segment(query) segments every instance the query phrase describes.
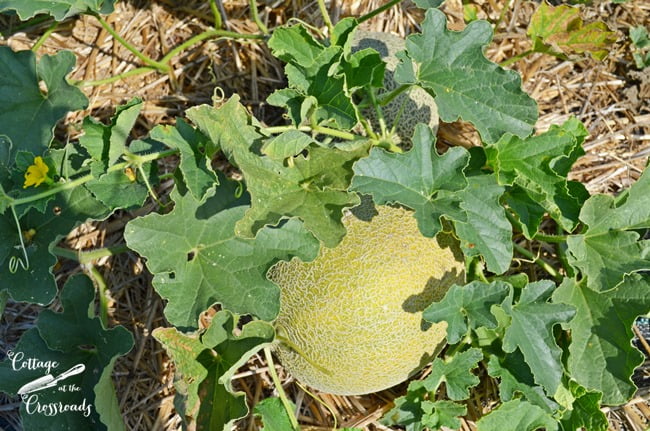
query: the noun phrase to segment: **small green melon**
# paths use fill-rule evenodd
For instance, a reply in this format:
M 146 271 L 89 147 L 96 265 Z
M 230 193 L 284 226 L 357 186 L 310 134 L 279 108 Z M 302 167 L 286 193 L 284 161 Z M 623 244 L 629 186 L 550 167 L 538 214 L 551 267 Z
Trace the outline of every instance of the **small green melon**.
M 427 124 L 436 134 L 439 122 L 438 110 L 434 98 L 422 88 L 415 87 L 406 92 L 401 94 L 386 105 L 382 107 L 382 114 L 389 128 L 395 127 L 396 134 L 402 143 L 410 143 L 416 124 L 421 123 Z M 379 52 L 382 59 L 386 64 L 384 79 L 384 89 L 378 92 L 379 97 L 397 88 L 398 85 L 394 78 L 395 69 L 400 62 L 394 54 L 405 49 L 405 40 L 398 36 L 381 32 L 373 32 L 357 29 L 354 34 L 352 44 L 352 51 L 355 52 L 367 48 L 372 48 Z M 371 123 L 376 131 L 378 128 L 375 111 L 371 108 L 364 110 L 363 114 Z
M 371 393 L 391 387 L 405 380 L 439 353 L 445 343 L 446 322 L 430 325 L 422 319 L 422 310 L 433 301 L 441 299 L 449 286 L 464 281 L 464 263 L 457 241 L 447 234 L 439 234 L 434 238 L 424 237 L 419 231 L 411 211 L 387 206 L 369 207 L 365 210 L 347 214 L 343 220 L 348 233 L 336 248 L 323 248 L 315 261 L 305 263 L 295 258 L 289 262 L 280 262 L 269 270 L 269 278 L 281 287 L 281 307 L 276 323 L 280 342 L 276 348 L 282 364 L 298 380 L 323 392 L 346 395 Z M 368 208 L 375 214 L 371 218 Z

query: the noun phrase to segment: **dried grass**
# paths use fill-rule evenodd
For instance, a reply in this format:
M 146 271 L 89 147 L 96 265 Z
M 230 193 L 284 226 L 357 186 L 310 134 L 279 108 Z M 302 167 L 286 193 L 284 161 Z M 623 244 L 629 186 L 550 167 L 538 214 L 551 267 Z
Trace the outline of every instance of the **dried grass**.
M 650 76 L 633 69 L 626 31 L 633 25 L 650 25 L 650 4 L 642 0 L 633 0 L 621 6 L 597 0 L 595 5 L 583 7 L 585 19 L 604 19 L 619 37 L 607 60 L 600 62 L 587 58 L 573 63 L 543 55 L 533 55 L 512 66 L 522 74 L 523 87 L 539 102 L 540 118 L 537 129 L 541 132 L 573 115 L 584 122 L 590 134 L 584 146 L 586 153 L 574 167 L 570 178 L 584 182 L 591 193 L 618 193 L 637 179 L 650 153 Z M 171 123 L 190 106 L 210 102 L 217 86 L 227 95 L 238 93 L 244 103 L 256 116 L 271 125 L 283 122 L 281 112 L 263 103 L 267 95 L 285 83 L 282 66 L 263 44 L 222 39 L 207 41 L 190 48 L 172 60 L 173 73 L 165 74 L 154 72 L 102 85 L 83 88 L 90 100 L 88 109 L 68 116 L 57 130 L 58 137 L 74 139 L 79 135 L 81 119 L 88 114 L 107 121 L 117 105 L 137 95 L 146 101 L 133 136 L 140 137 L 157 124 Z M 123 324 L 135 335 L 135 349 L 116 362 L 114 377 L 120 406 L 129 430 L 180 430 L 180 419 L 173 408 L 173 364 L 150 334 L 155 327 L 168 326 L 162 312 L 165 304 L 151 287 L 151 278 L 140 258 L 130 253 L 95 261 L 109 287 L 111 324 Z M 116 3 L 116 11 L 107 18 L 121 35 L 154 59 L 213 24 L 208 2 L 193 0 L 181 3 L 173 0 L 129 0 Z M 110 36 L 92 16 L 64 21 L 40 49 L 39 56 L 70 48 L 77 55 L 77 66 L 70 77 L 75 80 L 99 80 L 137 68 L 141 63 Z M 337 422 L 339 427 L 354 426 L 369 430 L 386 430 L 377 420 L 389 409 L 394 398 L 404 393 L 406 384 L 373 395 L 346 397 L 317 393 L 317 401 L 278 367 L 285 389 L 298 407 L 298 415 L 306 430 L 328 430 Z M 485 53 L 492 61 L 503 61 L 529 48 L 525 30 L 536 4 L 530 1 L 479 0 L 479 16 L 499 23 L 494 40 Z M 120 212 L 104 222 L 86 224 L 74 230 L 63 243 L 73 249 L 90 249 L 114 245 L 122 241 L 122 228 L 135 214 Z M 319 26 L 323 24 L 315 0 L 268 0 L 260 10 L 260 16 L 271 29 L 294 17 Z M 41 307 L 10 302 L 0 322 L 0 355 L 7 352 L 33 323 Z M 256 354 L 235 376 L 234 387 L 246 393 L 250 405 L 274 393 L 264 359 Z M 409 0 L 366 23 L 371 30 L 392 32 L 404 36 L 418 30 L 423 15 Z M 639 398 L 622 408 L 606 410 L 613 430 L 645 430 L 650 422 L 650 408 L 647 391 L 639 393 Z M 472 395 L 462 430 L 475 430 L 474 420 L 494 406 L 497 392 L 491 379 L 487 379 Z M 224 1 L 227 29 L 251 34 L 259 31 L 250 17 L 247 0 Z M 442 124 L 439 134 L 440 145 L 478 145 L 476 134 L 466 123 Z M 349 15 L 361 15 L 384 3 L 380 0 L 330 1 L 330 15 L 335 19 Z M 0 41 L 16 49 L 28 49 L 50 23 L 46 22 L 26 29 Z M 17 399 L 0 398 L 0 414 L 9 428 L 20 429 Z M 449 27 L 457 30 L 464 27 L 461 0 L 448 0 L 443 8 L 449 18 Z M 72 274 L 86 269 L 66 260 L 56 272 L 59 285 Z M 238 423 L 237 430 L 259 430 L 259 422 L 250 416 Z M 551 250 L 530 250 L 548 260 L 556 259 Z M 2 15 L 0 28 L 11 28 L 17 21 Z M 169 191 L 170 183 L 161 186 L 161 194 Z M 153 205 L 139 211 L 140 215 L 153 210 Z M 168 160 L 164 169 L 172 169 L 174 160 Z M 531 266 L 522 261 L 522 268 L 531 272 Z M 648 373 L 648 363 L 639 372 Z M 58 309 L 56 302 L 47 308 Z M 540 274 L 529 272 L 532 279 Z

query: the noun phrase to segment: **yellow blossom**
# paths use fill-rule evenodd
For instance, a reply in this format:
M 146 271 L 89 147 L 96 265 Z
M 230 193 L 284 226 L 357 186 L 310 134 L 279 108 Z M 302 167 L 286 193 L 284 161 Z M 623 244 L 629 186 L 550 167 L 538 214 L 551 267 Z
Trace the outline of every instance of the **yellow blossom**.
M 24 176 L 25 180 L 23 188 L 26 188 L 32 185 L 36 187 L 45 181 L 46 182 L 50 182 L 49 178 L 47 175 L 49 168 L 40 156 L 36 156 L 34 160 L 34 164 L 29 166 Z

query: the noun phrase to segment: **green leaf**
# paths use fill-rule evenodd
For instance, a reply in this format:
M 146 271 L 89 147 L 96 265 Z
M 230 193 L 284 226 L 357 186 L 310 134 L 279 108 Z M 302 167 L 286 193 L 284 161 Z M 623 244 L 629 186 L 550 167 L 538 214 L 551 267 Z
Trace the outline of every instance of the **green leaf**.
M 568 370 L 572 378 L 585 388 L 603 393 L 603 403 L 609 405 L 618 405 L 626 403 L 634 394 L 636 389 L 631 380 L 632 371 L 643 362 L 643 355 L 630 344 L 633 336 L 631 327 L 637 316 L 650 312 L 650 284 L 647 275 L 633 274 L 626 277 L 617 287 L 606 292 L 597 292 L 589 288 L 586 280 L 579 283 L 567 278 L 553 294 L 553 301 L 568 304 L 576 309 L 576 317 L 565 326 L 571 331 L 572 342 L 569 347 Z
M 237 224 L 236 234 L 246 238 L 253 238 L 264 225 L 277 225 L 283 218 L 297 217 L 304 221 L 305 227 L 328 247 L 334 247 L 346 233 L 341 221 L 343 209 L 357 205 L 359 200 L 356 194 L 350 193 L 348 189 L 352 175 L 352 163 L 367 153 L 366 146 L 350 151 L 311 146 L 308 150 L 308 155 L 299 154 L 287 163 L 259 154 L 258 149 L 262 144 L 262 136 L 251 122 L 250 116 L 238 102 L 238 97 L 234 96 L 219 109 L 203 106 L 188 110 L 187 115 L 201 130 L 220 146 L 229 159 L 238 166 L 244 175 L 252 203 L 251 207 Z
M 450 344 L 455 344 L 465 336 L 470 328 L 475 330 L 480 327 L 496 328 L 498 322 L 490 311 L 491 306 L 499 304 L 508 296 L 510 288 L 507 283 L 497 281 L 489 284 L 478 281 L 474 281 L 466 285 L 462 286 L 455 285 L 450 288 L 440 302 L 434 303 L 423 311 L 423 319 L 433 323 L 447 321 L 447 339 Z
M 7 269 L 12 258 L 25 260 L 21 249 L 18 229 L 10 211 L 5 212 L 0 218 L 0 289 L 7 289 L 12 298 L 17 301 L 23 301 L 45 305 L 51 302 L 56 294 L 56 283 L 51 270 L 58 260 L 49 251 L 76 226 L 90 219 L 99 220 L 109 215 L 110 210 L 97 200 L 83 186 L 61 192 L 48 204 L 44 213 L 32 208 L 20 219 L 22 233 L 34 229 L 34 236 L 25 244 L 30 267 L 25 271 L 21 265 L 14 274 Z
M 506 402 L 514 399 L 517 393 L 523 395 L 528 402 L 542 408 L 546 411 L 551 414 L 559 408 L 559 405 L 546 396 L 542 387 L 534 384 L 534 377 L 530 369 L 520 351 L 518 350 L 510 354 L 506 354 L 502 360 L 495 356 L 490 357 L 488 365 L 488 371 L 489 375 L 499 379 L 499 394 L 501 401 Z
M 622 282 L 625 275 L 650 269 L 650 240 L 640 240 L 640 234 L 633 230 L 650 228 L 650 209 L 647 203 L 647 197 L 650 192 L 650 170 L 646 169 L 637 182 L 617 198 L 604 195 L 595 195 L 586 201 L 580 213 L 580 220 L 589 226 L 583 234 L 570 236 L 567 240 L 569 263 L 589 278 L 589 288 L 599 291 L 605 291 L 615 288 Z
M 460 417 L 467 414 L 467 408 L 464 406 L 454 402 L 445 400 L 435 401 L 436 402 L 426 401 L 422 402 L 423 411 L 422 424 L 431 430 L 437 430 L 443 427 L 454 429 L 460 429 L 461 425 Z
M 39 14 L 49 14 L 57 21 L 61 21 L 69 17 L 82 13 L 88 13 L 92 12 L 104 14 L 112 13 L 114 0 L 31 0 L 27 1 L 23 0 L 0 0 L 0 12 L 11 10 L 15 11 L 18 15 L 21 21 L 25 21 Z
M 494 170 L 500 185 L 511 185 L 515 184 L 523 189 L 533 202 L 537 202 L 542 207 L 567 231 L 572 231 L 578 223 L 578 216 L 586 191 L 576 196 L 572 194 L 566 177 L 572 165 L 583 153 L 582 144 L 588 132 L 577 119 L 571 118 L 560 126 L 554 125 L 545 133 L 523 139 L 509 134 L 504 135 L 498 142 L 486 148 L 488 163 Z M 528 214 L 524 213 L 522 217 L 526 219 Z M 531 227 L 535 225 L 535 218 Z
M 217 302 L 237 313 L 252 314 L 266 320 L 274 319 L 279 309 L 279 288 L 265 278 L 266 271 L 278 260 L 289 260 L 295 255 L 304 260 L 311 260 L 317 256 L 319 246 L 318 241 L 296 220 L 291 220 L 277 228 L 265 228 L 259 231 L 256 239 L 244 239 L 235 235 L 235 223 L 241 219 L 247 209 L 247 196 L 236 198 L 237 186 L 221 177 L 218 190 L 208 192 L 204 200 L 198 201 L 187 191 L 181 191 L 177 186 L 170 195 L 175 204 L 174 209 L 166 215 L 152 214 L 132 220 L 126 227 L 125 238 L 128 246 L 147 258 L 147 266 L 154 275 L 153 285 L 162 297 L 168 300 L 164 314 L 173 325 L 194 328 L 201 312 Z
M 505 189 L 497 183 L 494 175 L 481 174 L 467 177 L 468 186 L 455 194 L 461 208 L 466 213 L 466 219 L 455 220 L 456 232 L 461 241 L 461 247 L 466 257 L 481 255 L 485 258 L 488 270 L 497 274 L 501 274 L 509 269 L 513 257 L 512 234 L 512 227 L 506 217 L 505 210 L 500 203 L 500 199 Z
M 505 188 L 498 185 L 493 175 L 480 174 L 466 177 L 463 172 L 471 163 L 470 154 L 461 147 L 450 148 L 444 155 L 438 155 L 434 145 L 435 140 L 430 128 L 420 123 L 415 129 L 412 149 L 405 153 L 390 153 L 378 148 L 373 148 L 369 156 L 355 163 L 351 189 L 362 193 L 371 194 L 376 203 L 399 203 L 413 209 L 420 231 L 426 236 L 434 236 L 441 228 L 440 217 L 453 219 L 465 256 L 484 255 L 490 272 L 501 273 L 509 268 L 513 253 L 511 244 L 512 228 L 505 216 L 505 211 L 498 201 Z
M 511 323 L 506 329 L 503 341 L 503 350 L 510 353 L 514 352 L 518 348 L 522 353 L 533 373 L 536 383 L 542 385 L 548 394 L 554 394 L 560 383 L 563 372 L 563 366 L 561 360 L 562 351 L 557 345 L 553 332 L 553 328 L 556 324 L 567 322 L 573 318 L 576 313 L 574 307 L 564 304 L 552 303 L 548 302 L 556 286 L 550 279 L 528 284 L 522 291 L 519 301 L 512 305 L 511 300 L 505 300 L 502 306 L 507 315 L 511 316 Z
M 428 427 L 435 429 L 444 426 L 457 428 L 458 417 L 466 413 L 464 406 L 448 401 L 432 401 L 440 385 L 445 382 L 448 396 L 453 400 L 460 400 L 469 398 L 469 389 L 479 383 L 479 379 L 471 373 L 483 356 L 482 352 L 474 347 L 468 350 L 457 354 L 447 362 L 437 357 L 432 364 L 431 374 L 421 381 L 414 381 L 409 384 L 407 394 L 395 399 L 395 406 L 380 420 L 383 425 L 401 425 L 406 427 L 407 431 L 421 431 Z
M 105 173 L 108 168 L 118 162 L 127 151 L 127 140 L 143 105 L 140 99 L 135 98 L 125 104 L 117 107 L 115 115 L 113 116 L 109 125 L 105 125 L 89 117 L 85 117 L 83 126 L 86 133 L 79 139 L 79 144 L 86 149 L 94 162 L 93 171 L 97 176 Z
M 271 397 L 263 400 L 255 405 L 253 412 L 256 416 L 260 416 L 264 425 L 261 431 L 283 431 L 292 430 L 293 428 L 287 412 L 279 398 Z
M 60 51 L 55 56 L 43 55 L 38 63 L 32 50 L 15 52 L 3 45 L 0 49 L 0 98 L 3 102 L 0 108 L 0 129 L 12 142 L 13 153 L 23 149 L 40 156 L 53 139 L 53 130 L 57 122 L 65 116 L 67 112 L 85 108 L 88 102 L 85 96 L 79 89 L 68 84 L 65 77 L 72 69 L 75 63 L 75 55 L 69 51 Z M 38 87 L 41 80 L 47 89 L 47 94 L 43 94 Z M 23 4 L 31 4 L 20 0 L 15 0 Z
M 28 394 L 21 406 L 21 413 L 24 429 L 29 430 L 67 430 L 72 429 L 125 430 L 110 377 L 116 359 L 130 351 L 133 346 L 133 336 L 122 326 L 104 330 L 98 317 L 92 317 L 90 312 L 94 298 L 94 290 L 91 280 L 81 274 L 68 279 L 63 289 L 61 299 L 64 309 L 61 314 L 45 309 L 38 317 L 36 327 L 26 331 L 13 351 L 14 356 L 0 363 L 0 390 L 14 394 L 25 384 L 49 373 L 54 377 L 82 363 L 85 369 L 79 374 L 72 376 L 52 387 Z M 23 361 L 34 358 L 43 362 L 52 361 L 57 363 L 49 371 L 42 369 L 15 369 L 21 364 L 16 355 L 21 355 Z M 60 403 L 71 410 L 47 415 L 47 409 L 35 412 L 36 403 L 53 409 Z M 70 385 L 75 385 L 78 390 L 70 390 Z
M 503 198 L 504 203 L 514 212 L 513 216 L 518 220 L 518 224 L 526 238 L 531 239 L 537 232 L 544 216 L 546 212 L 544 208 L 535 200 L 521 187 L 514 185 L 505 192 Z
M 483 354 L 479 349 L 471 348 L 469 350 L 457 354 L 447 361 L 440 358 L 436 358 L 432 365 L 430 374 L 420 383 L 426 388 L 428 392 L 435 393 L 442 382 L 446 382 L 446 391 L 449 398 L 453 400 L 463 400 L 469 398 L 469 388 L 476 386 L 479 382 L 479 378 L 471 373 L 471 370 L 477 367 L 478 362 L 483 359 Z
M 334 45 L 327 47 L 312 37 L 304 26 L 300 25 L 276 28 L 267 44 L 271 48 L 273 55 L 288 63 L 285 68 L 290 88 L 296 90 L 305 98 L 311 96 L 317 101 L 314 116 L 316 123 L 324 123 L 341 129 L 350 129 L 356 125 L 357 121 L 356 112 L 351 100 L 346 93 L 344 77 L 333 75 L 331 70 L 336 68 L 343 54 L 343 48 Z
M 409 36 L 406 43 L 407 51 L 397 56 L 403 61 L 396 68 L 395 79 L 402 84 L 414 83 L 420 85 L 434 96 L 442 121 L 452 122 L 461 118 L 474 124 L 485 142 L 495 142 L 507 132 L 523 137 L 530 135 L 537 118 L 536 102 L 521 90 L 521 79 L 517 73 L 503 69 L 485 58 L 483 51 L 492 38 L 492 26 L 486 21 L 473 21 L 461 33 L 446 30 L 446 15 L 437 9 L 428 9 L 422 27 L 422 34 Z
M 291 157 L 295 156 L 307 148 L 312 144 L 317 142 L 310 136 L 297 130 L 289 130 L 265 142 L 261 149 L 262 153 L 273 159 L 281 161 Z
M 244 325 L 239 336 L 233 333 L 237 326 L 237 318 L 228 311 L 220 311 L 215 315 L 202 337 L 197 334 L 186 335 L 173 328 L 157 328 L 152 334 L 161 343 L 173 360 L 179 376 L 175 386 L 180 389 L 177 406 L 181 406 L 184 429 L 195 426 L 197 430 L 209 430 L 213 431 L 229 430 L 234 421 L 248 414 L 245 393 L 233 391 L 231 383 L 232 376 L 254 353 L 271 343 L 274 337 L 274 329 L 270 324 L 260 321 L 254 321 Z
M 445 0 L 414 0 L 414 2 L 418 7 L 423 9 L 436 8 L 440 6 L 444 3 Z
M 449 193 L 461 190 L 468 185 L 463 172 L 469 161 L 469 153 L 461 147 L 453 147 L 443 155 L 439 155 L 435 148 L 435 138 L 430 128 L 423 124 L 417 124 L 413 138 L 413 147 L 406 154 L 390 153 L 376 147 L 371 150 L 369 156 L 360 160 L 354 164 L 354 175 L 350 189 L 366 194 L 371 194 L 376 204 L 399 203 L 414 210 L 419 229 L 425 236 L 434 237 L 441 229 L 440 216 L 450 216 L 457 220 L 465 219 L 454 196 Z
M 569 390 L 573 399 L 571 407 L 565 411 L 560 420 L 563 431 L 570 431 L 584 430 L 594 431 L 604 431 L 608 430 L 608 421 L 606 415 L 600 410 L 600 402 L 603 394 L 597 392 L 589 391 L 573 381 L 569 381 Z
M 210 149 L 211 143 L 206 136 L 183 120 L 178 118 L 175 126 L 160 125 L 151 130 L 150 137 L 163 143 L 169 147 L 178 149 L 180 153 L 180 162 L 179 167 L 186 185 L 194 197 L 200 200 L 217 182 L 217 177 L 210 163 L 216 149 Z
M 590 53 L 594 59 L 601 60 L 605 58 L 616 39 L 615 33 L 610 31 L 605 22 L 597 21 L 584 25 L 578 8 L 564 5 L 555 7 L 542 2 L 531 18 L 527 33 L 534 42 L 534 49 L 538 52 L 544 52 L 551 50 L 557 53 L 572 54 Z
M 542 409 L 525 401 L 516 399 L 503 404 L 498 408 L 482 418 L 476 423 L 478 431 L 501 431 L 506 430 L 529 431 L 535 431 L 541 428 L 547 431 L 558 431 L 558 424 L 556 420 Z

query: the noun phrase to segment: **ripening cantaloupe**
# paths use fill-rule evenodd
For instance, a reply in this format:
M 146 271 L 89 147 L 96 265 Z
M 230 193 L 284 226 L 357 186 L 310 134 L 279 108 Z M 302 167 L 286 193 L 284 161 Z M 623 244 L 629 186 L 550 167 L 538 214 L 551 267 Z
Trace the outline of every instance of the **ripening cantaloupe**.
M 315 261 L 305 263 L 295 258 L 288 262 L 280 262 L 269 270 L 269 278 L 281 287 L 281 307 L 276 323 L 279 341 L 276 350 L 284 367 L 298 380 L 318 390 L 334 394 L 351 395 L 370 393 L 388 388 L 405 380 L 439 353 L 445 343 L 446 323 L 430 324 L 422 320 L 422 310 L 433 301 L 441 299 L 452 284 L 462 284 L 464 277 L 463 257 L 457 242 L 451 235 L 442 233 L 433 238 L 423 237 L 410 210 L 386 206 L 361 206 L 344 216 L 343 221 L 348 233 L 336 248 L 322 248 Z

